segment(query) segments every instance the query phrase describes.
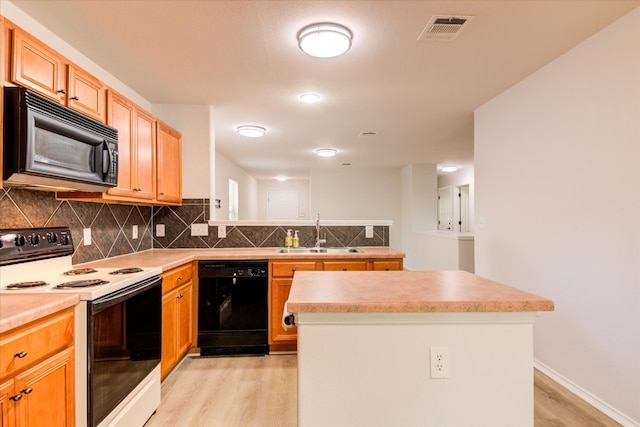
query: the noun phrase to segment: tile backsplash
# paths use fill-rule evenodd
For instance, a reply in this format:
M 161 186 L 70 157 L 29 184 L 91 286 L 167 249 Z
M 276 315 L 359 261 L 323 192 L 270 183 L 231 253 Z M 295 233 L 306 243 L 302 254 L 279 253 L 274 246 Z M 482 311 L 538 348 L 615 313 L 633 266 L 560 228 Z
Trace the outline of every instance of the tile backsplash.
M 221 248 L 244 247 L 283 247 L 287 229 L 299 230 L 301 246 L 314 246 L 316 234 L 314 226 L 263 225 L 257 226 L 226 226 L 226 238 L 218 238 L 218 227 L 208 226 L 208 236 L 191 236 L 191 224 L 206 223 L 209 216 L 209 199 L 183 199 L 183 206 L 169 206 L 155 207 L 59 200 L 55 199 L 55 193 L 10 188 L 0 189 L 0 228 L 21 228 L 59 226 L 70 226 L 75 248 L 73 258 L 74 264 L 146 250 L 152 248 Z M 389 226 L 375 226 L 373 238 L 366 238 L 364 226 L 321 226 L 321 238 L 326 238 L 326 246 L 389 246 Z M 165 237 L 153 236 L 154 224 L 165 224 Z M 83 228 L 91 228 L 92 244 L 84 246 Z M 138 238 L 133 238 L 133 225 L 138 225 Z
M 152 207 L 56 200 L 54 192 L 24 190 L 16 188 L 0 189 L 0 228 L 20 228 L 66 226 L 70 227 L 75 249 L 73 260 L 74 264 L 150 249 L 153 243 L 151 232 Z M 92 244 L 85 247 L 83 237 L 83 228 L 91 228 Z M 133 225 L 138 225 L 138 239 L 133 238 Z

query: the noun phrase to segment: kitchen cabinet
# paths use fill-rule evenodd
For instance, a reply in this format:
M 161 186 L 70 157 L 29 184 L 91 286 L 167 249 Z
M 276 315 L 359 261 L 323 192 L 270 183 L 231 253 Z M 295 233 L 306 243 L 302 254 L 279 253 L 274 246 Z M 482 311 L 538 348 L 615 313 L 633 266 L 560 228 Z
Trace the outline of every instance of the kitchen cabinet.
M 104 123 L 106 117 L 105 110 L 105 86 L 96 78 L 69 61 L 64 57 L 26 32 L 17 27 L 12 27 L 11 32 L 10 81 L 54 100 L 79 112 Z
M 0 335 L 0 426 L 28 426 L 41 425 L 45 419 L 48 426 L 75 426 L 75 417 L 74 400 L 75 396 L 74 381 L 74 337 L 73 333 L 74 321 L 73 307 L 11 330 Z
M 282 318 L 284 311 L 284 305 L 287 300 L 295 272 L 297 271 L 322 269 L 321 263 L 311 260 L 296 260 L 292 261 L 271 261 L 269 267 L 269 341 L 270 351 L 292 351 L 296 349 L 297 332 L 295 327 L 285 330 L 282 325 Z
M 157 163 L 156 169 L 157 173 L 156 200 L 162 202 L 173 204 L 180 204 L 182 200 L 182 170 L 181 166 L 182 162 L 182 138 L 180 133 L 166 124 L 158 120 L 157 127 L 156 159 Z
M 193 299 L 193 267 L 191 263 L 171 270 L 164 274 L 162 286 L 163 295 L 162 300 L 162 340 L 161 363 L 161 376 L 163 380 L 188 351 L 191 346 L 193 338 L 193 312 L 194 308 Z
M 10 46 L 4 17 L 0 16 L 0 33 L 3 37 L 0 37 L 0 82 L 6 82 L 6 63 L 7 53 L 9 50 Z M 4 129 L 4 90 L 0 90 L 0 129 Z M 4 174 L 3 169 L 3 155 L 0 155 L 0 189 L 3 189 L 3 182 L 2 178 Z M 0 132 L 0 153 L 4 153 L 3 148 L 3 132 Z M 0 426 L 4 425 L 0 421 Z
M 304 270 L 347 271 L 356 271 L 375 270 L 379 271 L 390 270 L 403 270 L 403 259 L 388 259 L 366 258 L 351 259 L 343 258 L 318 258 L 314 259 L 306 258 L 302 259 L 274 260 L 270 261 L 269 268 L 269 339 L 270 351 L 291 351 L 296 350 L 297 336 L 297 328 L 293 327 L 285 330 L 282 325 L 282 319 L 285 304 L 288 298 L 295 272 Z

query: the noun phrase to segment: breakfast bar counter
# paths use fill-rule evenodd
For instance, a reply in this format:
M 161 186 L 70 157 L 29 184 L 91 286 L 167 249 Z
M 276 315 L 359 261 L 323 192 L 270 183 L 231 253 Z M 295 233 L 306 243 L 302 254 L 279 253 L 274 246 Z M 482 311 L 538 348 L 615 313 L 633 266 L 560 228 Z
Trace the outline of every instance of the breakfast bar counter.
M 462 271 L 422 271 L 354 272 L 300 271 L 295 274 L 285 314 L 294 314 L 298 337 L 298 423 L 300 427 L 333 425 L 356 426 L 422 425 L 453 426 L 533 426 L 533 323 L 542 312 L 554 311 L 553 301 Z

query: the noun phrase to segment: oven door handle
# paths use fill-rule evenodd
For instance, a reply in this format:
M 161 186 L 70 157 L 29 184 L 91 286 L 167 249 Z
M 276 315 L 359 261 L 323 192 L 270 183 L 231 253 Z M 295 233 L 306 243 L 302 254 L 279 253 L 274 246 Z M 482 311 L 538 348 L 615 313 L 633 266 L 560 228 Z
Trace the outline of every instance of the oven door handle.
M 90 312 L 93 315 L 105 309 L 120 303 L 152 288 L 161 285 L 162 281 L 162 277 L 158 275 L 136 283 L 136 284 L 124 288 L 99 298 L 90 302 L 91 307 Z

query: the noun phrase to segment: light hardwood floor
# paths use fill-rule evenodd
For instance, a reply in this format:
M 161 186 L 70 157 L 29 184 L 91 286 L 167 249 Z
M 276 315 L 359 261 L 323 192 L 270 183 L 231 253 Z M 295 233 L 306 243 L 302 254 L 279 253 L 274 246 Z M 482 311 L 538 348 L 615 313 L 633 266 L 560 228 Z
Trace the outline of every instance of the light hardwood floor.
M 296 380 L 296 355 L 271 355 L 263 357 L 188 357 L 162 384 L 162 403 L 154 416 L 146 423 L 146 427 L 295 427 L 297 414 L 296 403 L 297 387 Z M 619 425 L 562 387 L 537 370 L 534 375 L 535 427 L 610 427 Z

